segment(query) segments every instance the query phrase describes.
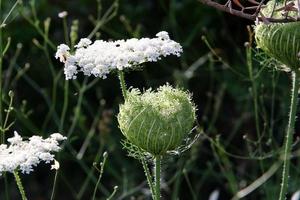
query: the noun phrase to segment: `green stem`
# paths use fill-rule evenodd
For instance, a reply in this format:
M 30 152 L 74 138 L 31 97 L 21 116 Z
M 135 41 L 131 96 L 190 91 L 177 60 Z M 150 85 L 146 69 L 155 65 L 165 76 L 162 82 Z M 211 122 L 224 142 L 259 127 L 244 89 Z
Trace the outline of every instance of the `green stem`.
M 118 186 L 115 186 L 113 192 L 111 194 L 106 200 L 111 200 L 115 195 L 118 189 Z
M 259 148 L 261 154 L 261 148 L 260 143 L 261 143 L 260 141 L 262 138 L 260 131 L 259 122 L 258 108 L 257 87 L 256 82 L 253 71 L 252 54 L 252 48 L 250 44 L 246 47 L 247 60 L 247 64 L 249 76 L 252 86 L 252 90 L 254 109 L 255 119 L 255 123 L 257 135 L 258 138 L 257 141 L 259 145 Z
M 141 161 L 143 166 L 144 172 L 146 176 L 147 180 L 151 193 L 153 199 L 155 199 L 155 193 L 154 188 L 153 179 L 151 175 L 147 164 L 145 159 L 143 158 L 141 158 Z
M 3 27 L 0 27 L 0 126 L 3 130 L 2 110 L 2 75 L 3 57 L 3 31 L 2 33 Z M 4 179 L 5 195 L 5 199 L 9 199 L 8 192 L 8 185 L 7 176 L 5 172 L 4 175 Z M 3 144 L 5 140 L 5 138 L 4 131 L 1 131 L 0 140 L 0 144 Z M 3 23 L 2 18 L 2 0 L 0 0 L 0 18 L 1 24 Z
M 118 75 L 120 82 L 122 93 L 125 100 L 127 99 L 127 92 L 125 80 L 123 71 L 119 70 L 118 71 Z
M 161 173 L 161 156 L 157 156 L 156 158 L 155 156 L 155 175 L 154 173 L 155 181 L 155 200 L 160 200 L 161 195 L 160 193 L 160 189 Z
M 98 188 L 99 185 L 104 171 L 104 167 L 107 159 L 107 154 L 105 151 L 103 155 L 103 160 L 101 164 L 100 162 L 101 169 L 100 167 L 100 171 L 98 168 L 99 174 L 99 175 L 96 185 L 94 189 L 92 200 L 95 200 L 96 196 L 96 195 Z
M 7 178 L 8 180 L 7 175 L 7 174 L 5 171 L 4 173 L 3 176 L 4 174 L 4 179 L 5 193 L 5 199 L 7 200 L 11 199 L 9 197 L 9 186 Z
M 282 180 L 280 193 L 279 200 L 285 200 L 286 198 L 287 191 L 288 187 L 288 182 L 290 166 L 290 158 L 292 146 L 295 124 L 297 109 L 298 100 L 299 80 L 299 72 L 293 72 L 292 81 L 293 79 L 292 88 L 292 92 L 290 108 L 288 126 L 284 145 L 283 162 Z
M 18 188 L 22 198 L 22 200 L 27 200 L 25 193 L 25 191 L 21 181 L 21 179 L 17 171 L 15 171 L 13 172 L 15 179 L 15 180 L 17 184 Z
M 0 122 L 1 128 L 3 128 L 2 125 L 3 125 L 2 116 L 2 75 L 3 59 L 3 31 L 2 33 L 3 28 L 0 28 Z M 3 135 L 2 133 L 1 138 L 0 144 L 3 143 L 4 143 L 4 133 Z M 2 0 L 0 3 L 0 14 L 2 11 Z M 2 20 L 2 15 L 0 15 L 0 20 Z
M 54 199 L 56 186 L 57 180 L 58 170 L 55 170 L 55 175 L 54 180 L 53 187 L 50 200 L 53 200 Z
M 67 80 L 65 80 L 64 87 L 64 98 L 63 109 L 61 115 L 59 129 L 60 132 L 64 131 L 63 130 L 64 122 L 68 106 L 68 102 L 69 88 L 69 81 Z
M 66 17 L 63 18 L 63 23 L 64 37 L 65 41 L 68 46 L 70 45 L 70 42 L 68 34 L 68 29 Z

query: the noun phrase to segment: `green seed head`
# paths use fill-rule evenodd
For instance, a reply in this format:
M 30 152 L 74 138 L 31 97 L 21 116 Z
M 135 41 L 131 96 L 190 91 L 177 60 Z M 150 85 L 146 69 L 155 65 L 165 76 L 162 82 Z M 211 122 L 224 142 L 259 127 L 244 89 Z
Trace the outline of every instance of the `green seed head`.
M 300 51 L 300 22 L 290 22 L 288 23 L 269 23 L 271 24 L 260 23 L 255 26 L 255 37 L 257 44 L 257 46 L 267 53 L 270 56 L 276 59 L 285 65 L 291 70 L 298 70 L 300 67 L 300 61 L 298 55 Z M 272 18 L 282 19 L 283 18 L 282 14 L 283 10 L 279 9 L 284 7 L 283 3 L 279 3 L 274 7 L 275 1 L 271 0 L 264 9 L 262 9 L 264 16 L 269 17 L 272 15 Z M 289 17 L 297 17 L 299 11 L 289 11 L 288 14 Z
M 143 93 L 136 89 L 129 90 L 124 104 L 120 105 L 120 111 L 118 115 L 118 120 L 120 128 L 125 137 L 132 143 L 142 149 L 154 155 L 164 155 L 167 151 L 176 149 L 188 135 L 191 130 L 195 120 L 195 107 L 191 100 L 190 94 L 179 89 L 175 89 L 168 85 L 160 87 L 156 92 L 149 89 Z

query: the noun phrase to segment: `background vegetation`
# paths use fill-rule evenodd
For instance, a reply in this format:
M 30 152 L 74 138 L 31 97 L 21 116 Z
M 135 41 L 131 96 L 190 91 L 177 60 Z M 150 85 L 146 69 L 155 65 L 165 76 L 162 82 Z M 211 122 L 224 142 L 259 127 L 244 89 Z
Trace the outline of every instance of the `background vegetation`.
M 219 191 L 221 199 L 234 199 L 247 194 L 244 199 L 275 199 L 278 195 L 281 175 L 278 154 L 282 143 L 287 122 L 289 87 L 289 76 L 275 69 L 275 63 L 256 49 L 252 41 L 251 28 L 246 28 L 253 23 L 211 9 L 194 0 L 122 0 L 118 1 L 108 0 L 97 1 L 93 0 L 29 0 L 17 5 L 15 1 L 2 0 L 1 11 L 1 22 L 5 21 L 6 26 L 2 26 L 2 52 L 8 41 L 11 43 L 3 58 L 2 75 L 2 115 L 6 114 L 5 110 L 9 105 L 8 91 L 14 91 L 13 108 L 8 120 L 14 123 L 5 133 L 6 138 L 12 136 L 14 129 L 24 136 L 35 134 L 46 136 L 57 131 L 69 137 L 62 152 L 58 156 L 61 166 L 57 177 L 55 195 L 56 199 L 91 199 L 99 174 L 98 168 L 104 151 L 108 151 L 108 157 L 97 195 L 97 199 L 106 199 L 113 191 L 114 185 L 119 187 L 113 199 L 151 199 L 141 165 L 127 154 L 120 144 L 123 137 L 118 128 L 116 118 L 119 104 L 123 102 L 116 73 L 104 80 L 81 77 L 74 81 L 64 81 L 63 65 L 53 58 L 58 44 L 71 42 L 83 37 L 101 38 L 106 40 L 136 37 L 152 37 L 161 30 L 167 30 L 173 39 L 183 45 L 184 52 L 182 58 L 170 57 L 154 64 L 146 64 L 144 70 L 136 72 L 126 73 L 126 80 L 129 86 L 141 88 L 155 88 L 167 82 L 184 88 L 190 91 L 197 106 L 197 118 L 203 132 L 191 149 L 179 156 L 167 158 L 168 165 L 163 165 L 163 199 L 208 199 L 213 191 Z M 55 172 L 49 170 L 48 164 L 35 169 L 31 175 L 22 175 L 23 180 L 29 199 L 50 199 Z M 4 199 L 8 196 L 12 199 L 20 199 L 12 176 L 8 174 L 6 178 L 0 177 L 0 199 Z M 297 141 L 294 146 L 294 156 L 291 174 L 290 195 L 299 190 L 298 146 Z M 58 13 L 65 10 L 69 14 L 64 20 L 58 17 Z M 9 187 L 3 186 L 6 180 Z

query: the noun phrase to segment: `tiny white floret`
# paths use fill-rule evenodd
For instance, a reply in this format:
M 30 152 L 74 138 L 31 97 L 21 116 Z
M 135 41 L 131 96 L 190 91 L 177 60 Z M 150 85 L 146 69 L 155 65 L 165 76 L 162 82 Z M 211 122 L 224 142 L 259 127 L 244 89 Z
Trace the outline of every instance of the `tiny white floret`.
M 79 48 L 88 47 L 92 42 L 90 39 L 86 38 L 82 38 L 82 40 L 81 38 L 79 42 L 76 46 L 75 44 L 75 48 Z
M 65 18 L 68 14 L 68 12 L 67 11 L 63 11 L 59 13 L 58 16 L 60 18 Z
M 58 170 L 60 167 L 60 163 L 56 160 L 54 158 L 54 163 L 55 164 L 51 165 L 51 170 Z
M 68 57 L 70 54 L 69 52 L 70 50 L 69 46 L 65 45 L 67 44 L 60 44 L 57 48 L 57 53 L 56 51 L 55 58 L 58 59 L 59 57 L 60 62 L 65 62 Z

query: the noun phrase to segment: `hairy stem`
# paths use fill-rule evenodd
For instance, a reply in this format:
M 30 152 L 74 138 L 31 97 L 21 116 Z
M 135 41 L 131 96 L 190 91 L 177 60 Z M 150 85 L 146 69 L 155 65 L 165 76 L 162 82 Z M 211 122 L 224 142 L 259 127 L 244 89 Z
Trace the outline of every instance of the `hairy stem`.
M 288 183 L 290 166 L 290 159 L 292 144 L 296 117 L 298 100 L 299 80 L 299 72 L 293 72 L 292 81 L 292 90 L 290 108 L 288 126 L 284 145 L 283 160 L 283 161 L 282 181 L 281 186 L 279 200 L 285 200 L 288 187 Z
M 25 193 L 25 191 L 21 181 L 21 179 L 17 171 L 15 171 L 13 172 L 15 179 L 15 180 L 17 184 L 18 188 L 22 198 L 22 200 L 27 200 Z
M 160 200 L 161 195 L 160 190 L 161 173 L 161 156 L 157 156 L 155 159 L 155 175 L 154 173 L 155 181 L 155 200 Z
M 119 70 L 118 73 L 118 75 L 120 82 L 122 93 L 123 96 L 126 101 L 127 97 L 127 92 L 125 80 L 123 71 Z
M 141 160 L 143 167 L 145 175 L 147 179 L 147 182 L 149 186 L 151 193 L 153 199 L 155 199 L 155 193 L 154 189 L 153 178 L 150 173 L 148 166 L 145 159 L 143 158 L 141 158 Z

